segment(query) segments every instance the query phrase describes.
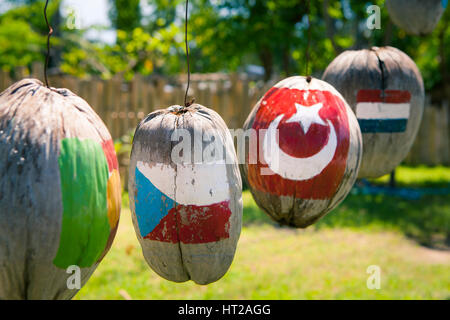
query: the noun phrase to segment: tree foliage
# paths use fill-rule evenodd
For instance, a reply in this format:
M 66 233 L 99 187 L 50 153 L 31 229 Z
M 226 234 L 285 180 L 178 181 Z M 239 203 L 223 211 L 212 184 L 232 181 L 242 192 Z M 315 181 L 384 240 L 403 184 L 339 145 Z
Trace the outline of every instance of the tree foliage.
M 391 23 L 383 0 L 374 0 L 370 2 L 355 0 L 213 0 L 190 0 L 189 37 L 192 58 L 191 63 L 194 72 L 231 72 L 244 69 L 247 65 L 258 65 L 264 67 L 266 80 L 275 74 L 284 76 L 309 73 L 319 76 L 336 55 L 345 50 L 366 48 L 372 46 L 392 45 L 404 51 L 415 60 L 422 72 L 427 88 L 442 92 L 449 92 L 450 30 L 449 26 L 450 14 L 448 9 L 435 31 L 430 35 L 423 37 L 409 36 Z M 184 47 L 184 12 L 185 1 L 179 0 L 109 0 L 111 5 L 110 16 L 112 25 L 117 29 L 117 43 L 109 44 L 87 41 L 83 35 L 86 30 L 67 31 L 63 26 L 59 44 L 63 49 L 60 67 L 65 72 L 80 76 L 95 74 L 105 77 L 110 77 L 117 73 L 123 73 L 130 79 L 135 73 L 148 74 L 174 74 L 186 71 Z M 17 6 L 0 16 L 0 38 L 3 45 L 0 49 L 0 65 L 5 69 L 39 60 L 44 50 L 42 42 L 47 30 L 42 17 L 42 0 L 7 0 Z M 369 30 L 366 25 L 368 16 L 367 7 L 372 4 L 381 6 L 381 30 Z M 309 51 L 309 71 L 305 70 Z M 308 18 L 308 1 L 310 5 Z M 143 3 L 147 4 L 144 11 Z
M 110 10 L 109 14 L 112 24 L 116 29 L 126 31 L 130 31 L 140 26 L 141 24 L 141 17 L 140 0 L 109 0 L 110 6 Z
M 8 2 L 15 4 L 26 4 L 26 5 L 15 7 L 0 16 L 0 67 L 4 70 L 10 71 L 19 66 L 29 66 L 36 61 L 43 61 L 46 50 L 45 45 L 45 35 L 49 32 L 43 16 L 43 1 L 37 0 L 8 0 Z M 53 1 L 48 8 L 48 14 L 51 22 L 55 22 L 52 18 L 59 7 L 61 1 Z M 55 45 L 59 39 L 54 39 Z

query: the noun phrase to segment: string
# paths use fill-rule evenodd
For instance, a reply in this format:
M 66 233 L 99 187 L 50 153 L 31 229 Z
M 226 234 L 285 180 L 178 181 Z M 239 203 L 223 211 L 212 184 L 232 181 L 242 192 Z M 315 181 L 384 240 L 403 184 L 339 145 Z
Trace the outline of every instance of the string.
M 185 36 L 186 56 L 187 62 L 188 80 L 187 85 L 184 102 L 185 107 L 188 107 L 193 104 L 194 100 L 194 99 L 190 102 L 187 101 L 189 89 L 190 87 L 190 63 L 189 54 L 188 35 L 188 14 L 189 0 L 186 0 L 185 19 Z
M 53 28 L 50 26 L 47 15 L 47 9 L 49 0 L 47 0 L 44 9 L 44 15 L 47 26 L 49 29 L 48 37 L 47 38 L 47 50 L 45 62 L 44 72 L 45 82 L 47 87 L 49 88 L 48 78 L 47 76 L 47 72 L 50 56 L 50 38 L 53 33 Z
M 310 0 L 306 0 L 306 11 L 308 28 L 307 33 L 307 45 L 305 54 L 306 58 L 305 69 L 305 74 L 308 75 L 309 75 L 309 61 L 310 57 L 309 56 L 311 38 L 311 34 L 310 15 Z

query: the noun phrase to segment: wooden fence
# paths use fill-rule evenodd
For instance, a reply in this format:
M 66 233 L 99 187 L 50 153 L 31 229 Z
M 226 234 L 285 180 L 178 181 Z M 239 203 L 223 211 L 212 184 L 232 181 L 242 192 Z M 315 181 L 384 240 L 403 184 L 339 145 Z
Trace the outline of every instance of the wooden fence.
M 432 166 L 443 165 L 450 166 L 450 107 L 448 101 L 441 102 L 441 105 L 431 105 L 429 97 L 427 97 L 423 116 L 421 126 L 413 146 L 405 162 L 406 163 L 412 165 L 427 165 Z
M 142 118 L 153 110 L 164 108 L 176 104 L 183 104 L 185 91 L 186 75 L 173 78 L 152 77 L 144 78 L 137 75 L 131 82 L 125 82 L 120 75 L 110 80 L 104 80 L 95 78 L 81 79 L 65 75 L 51 75 L 49 81 L 51 86 L 67 88 L 85 99 L 93 107 L 103 120 L 109 129 L 114 140 L 132 132 Z M 237 128 L 241 127 L 252 108 L 262 95 L 271 87 L 272 83 L 265 83 L 250 79 L 244 74 L 194 74 L 191 78 L 191 88 L 189 95 L 196 97 L 196 102 L 209 107 L 219 112 L 230 128 Z M 411 152 L 405 163 L 416 165 L 450 165 L 450 113 L 448 101 L 439 106 L 433 106 L 427 102 L 420 131 Z M 25 68 L 19 68 L 12 74 L 0 71 L 0 90 L 2 91 L 15 81 L 25 77 L 32 77 L 43 79 L 42 64 L 35 64 L 31 73 Z

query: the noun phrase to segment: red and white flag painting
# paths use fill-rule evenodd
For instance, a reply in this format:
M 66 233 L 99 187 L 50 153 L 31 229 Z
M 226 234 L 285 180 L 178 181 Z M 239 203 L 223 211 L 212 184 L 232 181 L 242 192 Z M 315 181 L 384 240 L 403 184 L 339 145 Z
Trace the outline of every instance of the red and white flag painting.
M 346 169 L 349 146 L 350 136 L 346 105 L 339 93 L 333 89 L 328 90 L 285 87 L 273 87 L 264 97 L 257 112 L 253 126 L 257 131 L 266 130 L 264 134 L 258 134 L 257 144 L 258 150 L 262 150 L 256 164 L 249 164 L 248 178 L 253 187 L 261 191 L 280 196 L 292 196 L 303 199 L 331 199 L 337 191 Z M 273 174 L 265 174 L 268 170 Z
M 230 200 L 230 195 L 225 162 L 198 164 L 181 164 L 174 166 L 159 163 L 150 165 L 139 160 L 135 171 L 136 187 L 135 210 L 141 236 L 146 239 L 164 242 L 175 243 L 195 244 L 215 242 L 229 238 L 230 225 L 229 220 L 232 213 L 229 206 Z
M 410 114 L 411 104 L 410 106 L 411 95 L 408 91 L 392 90 L 385 90 L 384 92 L 381 90 L 360 90 L 357 95 L 356 115 L 358 119 L 362 133 L 396 133 L 405 132 Z

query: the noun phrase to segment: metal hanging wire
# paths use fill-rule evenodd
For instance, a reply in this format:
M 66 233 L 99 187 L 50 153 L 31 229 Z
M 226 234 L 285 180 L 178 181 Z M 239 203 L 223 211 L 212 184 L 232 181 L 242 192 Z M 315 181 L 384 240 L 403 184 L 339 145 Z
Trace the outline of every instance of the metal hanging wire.
M 306 7 L 307 25 L 308 23 L 307 30 L 307 45 L 305 53 L 305 75 L 309 78 L 307 79 L 311 79 L 309 72 L 310 49 L 311 37 L 311 30 L 310 11 L 310 0 L 306 0 Z
M 49 1 L 50 0 L 46 0 L 46 3 L 44 9 L 44 15 L 47 26 L 49 28 L 49 32 L 47 38 L 47 51 L 45 61 L 44 73 L 45 81 L 46 86 L 49 88 L 48 78 L 47 74 L 48 64 L 49 66 L 50 52 L 50 38 L 53 33 L 53 29 L 49 23 L 47 15 L 47 9 Z
M 190 70 L 189 47 L 188 42 L 188 18 L 189 0 L 186 0 L 185 17 L 185 45 L 186 49 L 187 69 L 188 79 L 184 102 L 185 107 L 188 107 L 194 103 L 195 99 L 192 99 L 189 103 L 188 100 L 188 96 L 190 85 L 190 75 L 191 77 Z

